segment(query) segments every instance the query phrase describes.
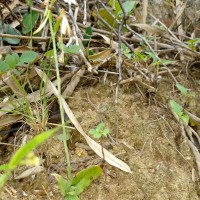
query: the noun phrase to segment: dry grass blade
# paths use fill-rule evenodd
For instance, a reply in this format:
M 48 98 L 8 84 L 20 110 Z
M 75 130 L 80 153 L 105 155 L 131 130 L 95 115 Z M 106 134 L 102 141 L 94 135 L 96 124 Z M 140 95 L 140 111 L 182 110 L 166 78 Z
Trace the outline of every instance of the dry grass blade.
M 24 95 L 17 84 L 16 83 L 12 78 L 13 77 L 8 76 L 10 75 L 4 74 L 2 75 L 3 81 L 4 82 L 7 84 L 17 97 L 19 97 L 19 98 L 24 96 Z
M 172 29 L 177 22 L 178 28 L 178 32 L 181 34 L 185 33 L 183 32 L 182 21 L 180 17 L 181 17 L 186 7 L 187 3 L 187 0 L 186 2 L 182 4 L 182 1 L 178 0 L 176 2 L 176 4 L 178 8 L 178 13 L 177 11 L 176 16 L 174 20 L 170 26 L 169 29 L 172 30 Z M 181 33 L 180 30 L 180 29 L 182 29 Z
M 71 96 L 74 90 L 80 81 L 82 75 L 83 76 L 85 72 L 85 69 L 80 69 L 72 78 L 70 82 L 67 86 L 62 95 L 64 99 L 68 96 Z
M 46 169 L 42 166 L 37 166 L 33 167 L 29 169 L 26 170 L 18 176 L 14 178 L 15 180 L 20 179 L 26 178 L 26 177 L 37 174 L 45 170 Z
M 148 3 L 148 0 L 144 0 L 143 2 L 143 6 L 142 13 L 143 19 L 142 20 L 145 25 L 146 23 L 147 16 L 148 12 L 147 14 Z
M 119 159 L 117 158 L 111 153 L 105 149 L 103 147 L 103 154 L 102 151 L 102 146 L 100 145 L 88 136 L 84 131 L 71 110 L 63 97 L 61 97 L 62 105 L 65 111 L 69 118 L 76 128 L 80 133 L 86 140 L 88 144 L 95 153 L 102 158 L 104 158 L 109 164 L 118 168 L 126 172 L 132 173 L 130 167 L 125 163 Z M 35 69 L 38 74 L 43 80 L 47 85 L 48 90 L 52 90 L 55 96 L 58 97 L 58 92 L 56 88 L 51 82 L 48 78 L 45 73 L 40 70 L 36 68 Z
M 24 5 L 25 7 L 25 4 L 18 0 L 13 1 L 12 3 L 8 4 L 9 7 L 12 11 L 17 5 Z M 10 13 L 8 9 L 6 8 L 4 8 L 2 12 L 3 16 L 4 16 L 4 18 L 8 16 Z

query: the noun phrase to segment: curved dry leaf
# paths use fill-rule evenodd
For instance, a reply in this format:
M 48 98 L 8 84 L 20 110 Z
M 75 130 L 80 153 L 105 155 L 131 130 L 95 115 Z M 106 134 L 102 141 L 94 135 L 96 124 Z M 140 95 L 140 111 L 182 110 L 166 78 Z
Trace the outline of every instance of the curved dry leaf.
M 63 97 L 61 95 L 61 102 L 64 109 L 70 120 L 74 125 L 75 127 L 79 132 L 86 140 L 91 149 L 99 156 L 103 159 L 104 158 L 109 164 L 118 168 L 126 172 L 132 173 L 130 167 L 125 163 L 116 157 L 111 153 L 107 150 L 103 148 L 103 154 L 102 151 L 102 146 L 100 145 L 88 136 L 84 131 L 71 110 Z M 49 90 L 53 91 L 54 95 L 58 98 L 58 91 L 51 81 L 48 78 L 46 74 L 39 69 L 37 68 L 35 68 L 35 69 L 38 74 L 43 80 L 47 85 L 48 90 Z
M 33 34 L 36 34 L 40 32 L 44 27 L 47 22 L 47 21 L 49 17 L 49 12 L 50 14 L 49 10 L 46 17 L 44 20 L 40 25 L 36 31 L 35 30 Z
M 105 41 L 106 44 L 111 45 L 112 48 L 117 51 L 118 49 L 118 45 L 119 47 L 118 43 L 112 40 L 106 36 L 102 34 L 95 32 L 94 35 L 98 35 L 102 37 Z
M 26 170 L 18 176 L 14 178 L 15 180 L 20 179 L 26 178 L 26 177 L 37 174 L 43 171 L 44 171 L 45 168 L 42 166 L 36 166 L 34 167 L 33 167 L 29 169 Z
M 63 35 L 67 35 L 69 38 L 71 35 L 71 29 L 67 18 L 64 14 L 62 17 L 61 28 L 61 32 Z
M 97 62 L 101 62 L 106 59 L 111 55 L 112 50 L 110 49 L 108 49 L 97 53 L 93 55 L 89 55 L 88 57 L 89 61 L 92 61 L 93 63 Z
M 132 26 L 135 26 L 144 30 L 150 33 L 157 34 L 161 34 L 167 32 L 165 30 L 158 28 L 157 27 L 146 24 L 141 24 L 137 23 L 139 24 L 132 24 Z

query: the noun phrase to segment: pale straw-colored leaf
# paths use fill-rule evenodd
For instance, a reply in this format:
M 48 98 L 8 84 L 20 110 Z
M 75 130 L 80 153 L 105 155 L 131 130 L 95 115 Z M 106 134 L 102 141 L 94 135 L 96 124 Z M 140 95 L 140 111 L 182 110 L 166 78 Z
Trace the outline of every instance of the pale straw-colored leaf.
M 40 32 L 44 27 L 47 22 L 47 21 L 49 17 L 49 11 L 46 17 L 43 21 L 38 28 L 33 34 L 36 34 Z
M 61 29 L 61 33 L 64 35 L 67 35 L 69 38 L 71 35 L 71 29 L 67 18 L 64 14 L 62 17 Z
M 36 166 L 31 168 L 30 168 L 26 170 L 18 176 L 14 178 L 15 180 L 20 179 L 22 179 L 30 176 L 33 175 L 37 174 L 43 171 L 44 171 L 45 168 L 42 166 Z
M 71 5 L 72 4 L 77 5 L 77 4 L 76 0 L 62 0 L 65 2 Z

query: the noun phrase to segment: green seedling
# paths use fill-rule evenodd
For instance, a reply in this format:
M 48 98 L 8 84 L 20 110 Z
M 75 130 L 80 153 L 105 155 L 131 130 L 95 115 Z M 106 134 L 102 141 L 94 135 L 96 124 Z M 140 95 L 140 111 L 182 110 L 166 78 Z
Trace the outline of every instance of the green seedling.
M 196 51 L 196 49 L 200 42 L 200 38 L 194 38 L 196 39 L 188 40 L 187 42 L 188 46 L 191 50 Z
M 78 51 L 82 48 L 81 47 L 80 45 L 72 45 L 68 47 L 65 47 L 67 46 L 62 43 L 58 43 L 58 47 L 59 49 L 64 51 L 64 53 L 71 54 L 76 54 L 80 52 Z
M 100 166 L 96 165 L 94 166 L 92 166 L 77 173 L 75 177 L 70 180 L 69 179 L 67 180 L 65 179 L 61 176 L 57 174 L 51 174 L 54 175 L 56 177 L 60 191 L 64 199 L 65 200 L 79 200 L 78 195 L 79 195 L 96 179 L 102 174 L 102 169 Z
M 87 40 L 91 39 L 92 35 L 92 27 L 87 27 L 85 31 L 85 34 L 83 35 L 83 39 L 89 39 Z M 83 41 L 83 45 L 87 47 L 89 43 L 89 41 Z
M 89 132 L 89 134 L 93 135 L 94 138 L 98 139 L 103 137 L 107 137 L 108 133 L 109 135 L 109 130 L 107 127 L 106 129 L 104 123 L 100 123 L 96 128 L 97 129 L 91 129 Z
M 180 104 L 173 100 L 169 100 L 171 101 L 169 103 L 171 107 L 173 112 L 174 112 L 178 115 L 181 120 L 183 120 L 187 125 L 189 122 L 189 116 L 186 114 L 184 114 L 183 109 L 183 108 Z
M 132 55 L 131 50 L 123 43 L 121 43 L 121 47 L 122 51 L 124 54 L 128 59 L 131 59 Z
M 38 54 L 38 53 L 31 51 L 27 51 L 25 52 L 19 57 L 20 56 L 16 53 L 11 54 L 7 54 L 4 61 L 2 60 L 0 60 L 0 71 L 1 73 L 5 73 L 9 71 L 10 70 L 15 69 L 15 74 L 16 72 L 17 74 L 19 73 L 15 68 L 18 66 L 30 64 L 31 63 L 37 58 Z

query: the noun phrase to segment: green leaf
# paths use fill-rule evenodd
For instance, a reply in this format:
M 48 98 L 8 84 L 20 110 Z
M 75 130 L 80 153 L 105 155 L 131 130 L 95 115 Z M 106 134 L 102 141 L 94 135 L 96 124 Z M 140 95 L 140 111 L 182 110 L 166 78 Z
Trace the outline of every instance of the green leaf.
M 127 1 L 124 3 L 123 4 L 124 9 L 126 13 L 127 16 L 133 9 L 134 9 L 136 5 L 136 1 L 132 1 L 134 0 L 130 1 Z M 122 17 L 123 15 L 122 16 L 123 13 L 121 9 L 120 7 L 120 9 L 117 13 L 118 16 Z
M 98 124 L 98 126 L 96 128 L 97 131 L 104 129 L 105 126 L 104 123 L 102 123 Z
M 55 35 L 57 32 L 60 28 L 61 23 L 62 21 L 62 17 L 58 17 L 56 20 L 56 22 L 54 26 L 54 30 L 53 31 Z
M 4 24 L 5 32 L 6 34 L 15 35 L 21 35 L 21 34 L 17 29 L 13 28 L 7 24 Z M 20 39 L 16 38 L 9 38 L 3 37 L 3 40 L 9 43 L 10 44 L 11 44 L 15 45 L 20 43 Z M 2 32 L 2 23 L 0 23 L 0 32 Z M 0 40 L 2 40 L 2 37 L 0 37 Z
M 121 11 L 121 8 L 119 2 L 117 0 L 110 0 L 109 3 L 112 8 L 114 3 L 114 4 L 114 8 L 116 13 L 118 13 L 119 11 Z M 115 4 L 114 4 L 115 3 Z
M 124 51 L 124 55 L 129 59 L 131 59 L 132 55 L 131 53 L 125 53 Z
M 181 93 L 183 94 L 187 94 L 187 89 L 182 85 L 177 82 L 176 85 L 176 86 Z
M 92 35 L 92 27 L 90 26 L 91 27 L 87 27 L 85 31 L 87 35 Z
M 67 46 L 65 50 L 64 48 L 64 52 L 67 53 L 76 54 L 74 53 L 79 53 L 79 51 L 81 48 L 81 46 L 79 45 L 71 45 L 71 46 L 67 48 Z
M 98 11 L 100 15 L 107 23 L 113 27 L 114 27 L 116 23 L 116 19 L 105 9 L 104 8 L 100 8 Z M 112 14 L 112 11 L 111 12 Z
M 89 132 L 89 134 L 95 135 L 97 132 L 95 129 L 90 129 Z
M 103 134 L 106 138 L 109 133 L 109 129 L 107 127 L 105 130 L 104 128 Z
M 96 165 L 83 170 L 80 172 L 78 172 L 76 176 L 72 179 L 71 186 L 75 186 L 73 187 L 71 187 L 70 192 L 67 194 L 74 195 L 78 195 L 82 193 L 92 182 L 94 180 L 98 178 L 102 173 L 102 168 L 98 165 Z
M 39 16 L 39 12 L 35 11 L 31 11 L 30 13 L 25 13 L 23 16 L 23 18 L 22 22 L 24 26 L 22 30 L 23 34 L 26 34 L 30 32 L 34 27 L 37 21 Z
M 70 196 L 72 195 L 69 196 L 63 200 L 81 200 L 77 197 L 79 196 L 74 195 Z
M 54 53 L 53 49 L 50 50 L 45 53 L 46 58 L 47 57 L 54 57 Z
M 59 49 L 64 51 L 65 53 L 74 54 L 79 53 L 79 51 L 81 48 L 81 46 L 79 45 L 72 45 L 68 47 L 67 47 L 62 43 L 58 43 L 58 47 Z
M 32 151 L 38 146 L 46 140 L 57 131 L 58 131 L 59 128 L 54 128 L 54 129 L 47 131 L 36 136 L 34 138 L 29 141 L 16 152 L 10 161 L 8 165 L 9 170 L 11 170 L 15 169 L 16 166 L 20 164 L 23 159 L 24 159 L 26 155 Z
M 38 53 L 31 51 L 27 51 L 23 53 L 20 58 L 20 63 L 27 63 L 28 64 L 32 62 L 37 58 L 38 54 Z
M 161 59 L 161 64 L 166 65 L 172 64 L 174 62 L 170 60 Z
M 85 32 L 87 33 L 83 35 L 83 38 L 86 39 L 90 39 L 92 36 L 92 27 L 87 27 Z M 83 45 L 86 46 L 87 46 L 89 42 L 87 41 L 83 41 Z
M 3 171 L 7 169 L 8 165 L 9 164 L 2 164 L 4 165 L 0 165 L 0 171 Z
M 102 133 L 101 132 L 97 132 L 92 136 L 96 139 L 98 139 L 102 137 Z
M 135 53 L 134 51 L 135 56 L 136 56 L 135 60 L 140 60 L 140 59 L 146 62 L 148 58 L 147 56 L 142 54 L 142 53 L 136 51 Z
M 189 120 L 189 116 L 185 114 L 181 116 L 181 119 L 188 124 L 190 119 Z
M 51 175 L 55 176 L 56 179 L 58 184 L 58 187 L 60 191 L 62 196 L 64 197 L 68 196 L 68 192 L 70 191 L 71 183 L 71 181 L 69 180 L 64 179 L 63 177 L 58 174 L 53 174 Z
M 0 72 L 8 72 L 6 71 L 10 70 L 10 66 L 1 60 L 0 61 Z
M 19 149 L 17 151 L 13 156 L 7 166 L 7 168 L 5 172 L 0 178 L 0 187 L 3 187 L 5 183 L 10 175 L 11 171 L 15 169 L 18 165 L 20 165 L 24 158 L 32 151 L 38 146 L 46 140 L 56 132 L 60 129 L 60 127 L 56 127 L 58 128 L 55 128 L 40 134 L 36 136 Z
M 147 54 L 153 59 L 153 63 L 156 63 L 158 60 L 157 56 L 153 53 L 151 52 L 144 52 Z
M 127 48 L 127 46 L 123 43 L 121 43 L 121 48 L 124 52 Z
M 187 43 L 190 44 L 199 44 L 200 42 L 200 38 L 194 38 L 196 39 L 188 40 Z
M 5 174 L 0 175 L 0 187 L 1 189 L 4 185 L 8 178 L 8 174 L 4 173 Z
M 17 70 L 18 69 L 13 69 L 14 73 L 18 76 L 21 75 L 21 71 Z
M 6 64 L 8 64 L 11 69 L 12 67 L 12 69 L 16 67 L 17 62 L 15 56 L 8 54 L 7 56 L 6 54 L 5 60 Z
M 182 110 L 183 112 L 183 107 L 175 101 L 174 100 L 170 100 L 169 102 L 172 109 L 177 115 L 181 116 Z
M 12 55 L 15 59 L 15 60 L 17 64 L 20 60 L 19 55 L 17 53 L 13 53 Z
M 29 7 L 33 6 L 33 4 L 32 0 L 27 0 Z

